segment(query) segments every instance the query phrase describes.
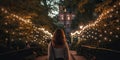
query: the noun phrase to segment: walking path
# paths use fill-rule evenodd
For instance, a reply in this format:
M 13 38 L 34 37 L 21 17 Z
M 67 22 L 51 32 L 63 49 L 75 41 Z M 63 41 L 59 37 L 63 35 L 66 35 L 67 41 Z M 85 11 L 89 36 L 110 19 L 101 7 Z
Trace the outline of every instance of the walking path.
M 82 56 L 78 56 L 76 52 L 77 51 L 70 51 L 71 55 L 70 60 L 87 60 Z M 43 56 L 40 56 L 35 59 L 36 60 L 47 60 L 47 55 Z

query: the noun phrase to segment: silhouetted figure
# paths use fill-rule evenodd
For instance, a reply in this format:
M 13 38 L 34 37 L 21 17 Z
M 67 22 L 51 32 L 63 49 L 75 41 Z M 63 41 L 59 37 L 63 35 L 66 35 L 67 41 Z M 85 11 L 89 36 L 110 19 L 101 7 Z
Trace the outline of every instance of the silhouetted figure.
M 48 46 L 48 60 L 69 60 L 70 58 L 69 48 L 67 43 L 64 31 L 62 29 L 58 29 L 54 32 L 53 37 L 51 41 Z

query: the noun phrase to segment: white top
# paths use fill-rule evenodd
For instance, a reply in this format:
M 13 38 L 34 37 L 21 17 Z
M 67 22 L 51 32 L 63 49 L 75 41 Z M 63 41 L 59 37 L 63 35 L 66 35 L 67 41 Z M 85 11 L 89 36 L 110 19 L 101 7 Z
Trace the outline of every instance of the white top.
M 54 48 L 54 50 L 56 58 L 64 58 L 64 48 Z

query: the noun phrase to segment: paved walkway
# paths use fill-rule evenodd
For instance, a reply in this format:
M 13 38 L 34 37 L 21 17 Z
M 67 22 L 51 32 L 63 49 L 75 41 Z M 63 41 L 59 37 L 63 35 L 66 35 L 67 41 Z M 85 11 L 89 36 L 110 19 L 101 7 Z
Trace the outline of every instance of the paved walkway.
M 78 56 L 76 52 L 77 51 L 71 51 L 70 50 L 71 54 L 70 60 L 87 60 L 82 56 Z M 40 56 L 35 59 L 36 60 L 47 60 L 47 56 Z

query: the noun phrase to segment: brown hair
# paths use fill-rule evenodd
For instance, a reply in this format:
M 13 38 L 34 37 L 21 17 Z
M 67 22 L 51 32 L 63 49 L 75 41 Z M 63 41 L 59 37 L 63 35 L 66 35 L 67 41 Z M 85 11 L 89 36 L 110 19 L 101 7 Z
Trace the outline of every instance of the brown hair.
M 65 46 L 66 39 L 65 34 L 63 30 L 64 29 L 58 29 L 54 32 L 53 36 L 52 41 L 53 46 L 56 47 L 61 46 L 61 48 L 64 44 Z

